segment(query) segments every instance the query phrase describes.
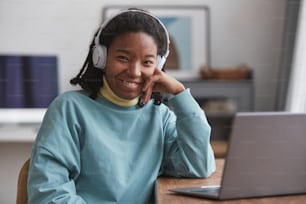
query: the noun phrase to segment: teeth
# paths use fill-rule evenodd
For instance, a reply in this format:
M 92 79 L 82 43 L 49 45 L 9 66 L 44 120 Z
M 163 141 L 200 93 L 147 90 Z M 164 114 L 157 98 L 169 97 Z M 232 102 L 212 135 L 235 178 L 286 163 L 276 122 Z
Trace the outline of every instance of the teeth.
M 126 83 L 133 84 L 137 84 L 135 82 L 123 81 Z
M 124 79 L 123 83 L 129 86 L 138 86 L 138 84 L 134 82 L 125 81 Z

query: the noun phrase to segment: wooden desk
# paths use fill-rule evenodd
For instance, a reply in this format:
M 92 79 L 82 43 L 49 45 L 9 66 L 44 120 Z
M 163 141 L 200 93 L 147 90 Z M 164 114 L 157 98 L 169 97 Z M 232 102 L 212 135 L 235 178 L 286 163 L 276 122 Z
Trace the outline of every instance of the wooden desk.
M 224 204 L 222 203 L 231 204 L 259 204 L 257 203 L 264 204 L 302 204 L 306 203 L 306 195 L 281 196 L 273 197 L 255 198 L 234 200 L 222 201 L 217 201 L 200 198 L 185 196 L 172 193 L 167 190 L 172 188 L 189 187 L 195 187 L 205 185 L 219 185 L 221 181 L 222 171 L 223 171 L 224 159 L 216 159 L 217 169 L 215 173 L 210 177 L 206 179 L 195 179 L 175 178 L 163 177 L 158 179 L 157 184 L 157 203 L 160 204 L 209 204 L 213 203 Z

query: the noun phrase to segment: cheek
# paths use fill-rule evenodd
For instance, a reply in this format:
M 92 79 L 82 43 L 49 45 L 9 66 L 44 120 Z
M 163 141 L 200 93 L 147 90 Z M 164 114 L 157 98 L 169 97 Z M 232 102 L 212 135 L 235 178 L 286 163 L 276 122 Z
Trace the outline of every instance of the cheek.
M 106 74 L 111 75 L 115 75 L 119 73 L 123 70 L 124 70 L 124 67 L 119 63 L 114 62 L 116 61 L 109 61 L 106 65 L 105 70 Z
M 150 76 L 154 75 L 155 69 L 157 68 L 154 68 L 150 69 L 143 69 L 142 72 L 143 76 L 148 77 L 152 77 Z

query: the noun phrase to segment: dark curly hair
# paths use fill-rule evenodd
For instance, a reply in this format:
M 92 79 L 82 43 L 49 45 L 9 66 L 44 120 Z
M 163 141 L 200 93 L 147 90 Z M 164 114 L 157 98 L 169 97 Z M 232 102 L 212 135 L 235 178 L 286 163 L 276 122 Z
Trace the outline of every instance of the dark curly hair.
M 99 43 L 107 48 L 109 48 L 112 43 L 114 38 L 119 35 L 128 33 L 133 32 L 144 32 L 152 36 L 157 45 L 158 50 L 158 55 L 165 55 L 167 51 L 167 34 L 162 26 L 157 19 L 154 18 L 143 10 L 133 8 L 132 10 L 128 10 L 125 12 L 123 12 L 111 19 L 103 29 L 99 37 Z M 94 39 L 90 46 L 89 52 L 82 68 L 78 74 L 69 82 L 74 85 L 79 84 L 84 90 L 88 91 L 91 98 L 96 99 L 100 88 L 103 84 L 102 78 L 105 72 L 101 69 L 95 68 L 92 61 L 92 49 L 94 45 Z M 151 95 L 155 100 L 155 104 L 160 104 L 162 99 L 161 95 L 159 93 L 155 93 Z M 95 35 L 96 36 L 100 33 L 97 31 Z

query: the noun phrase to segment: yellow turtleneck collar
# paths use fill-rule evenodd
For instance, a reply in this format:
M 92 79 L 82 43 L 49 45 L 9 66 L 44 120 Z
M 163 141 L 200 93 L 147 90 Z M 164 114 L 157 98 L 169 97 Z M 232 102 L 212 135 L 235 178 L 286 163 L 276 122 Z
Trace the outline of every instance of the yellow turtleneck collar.
M 107 81 L 103 75 L 103 86 L 101 87 L 99 91 L 100 95 L 101 95 L 108 100 L 113 103 L 120 106 L 126 107 L 133 106 L 137 104 L 139 99 L 138 97 L 130 100 L 126 99 L 124 99 L 118 96 L 112 91 L 107 82 Z

